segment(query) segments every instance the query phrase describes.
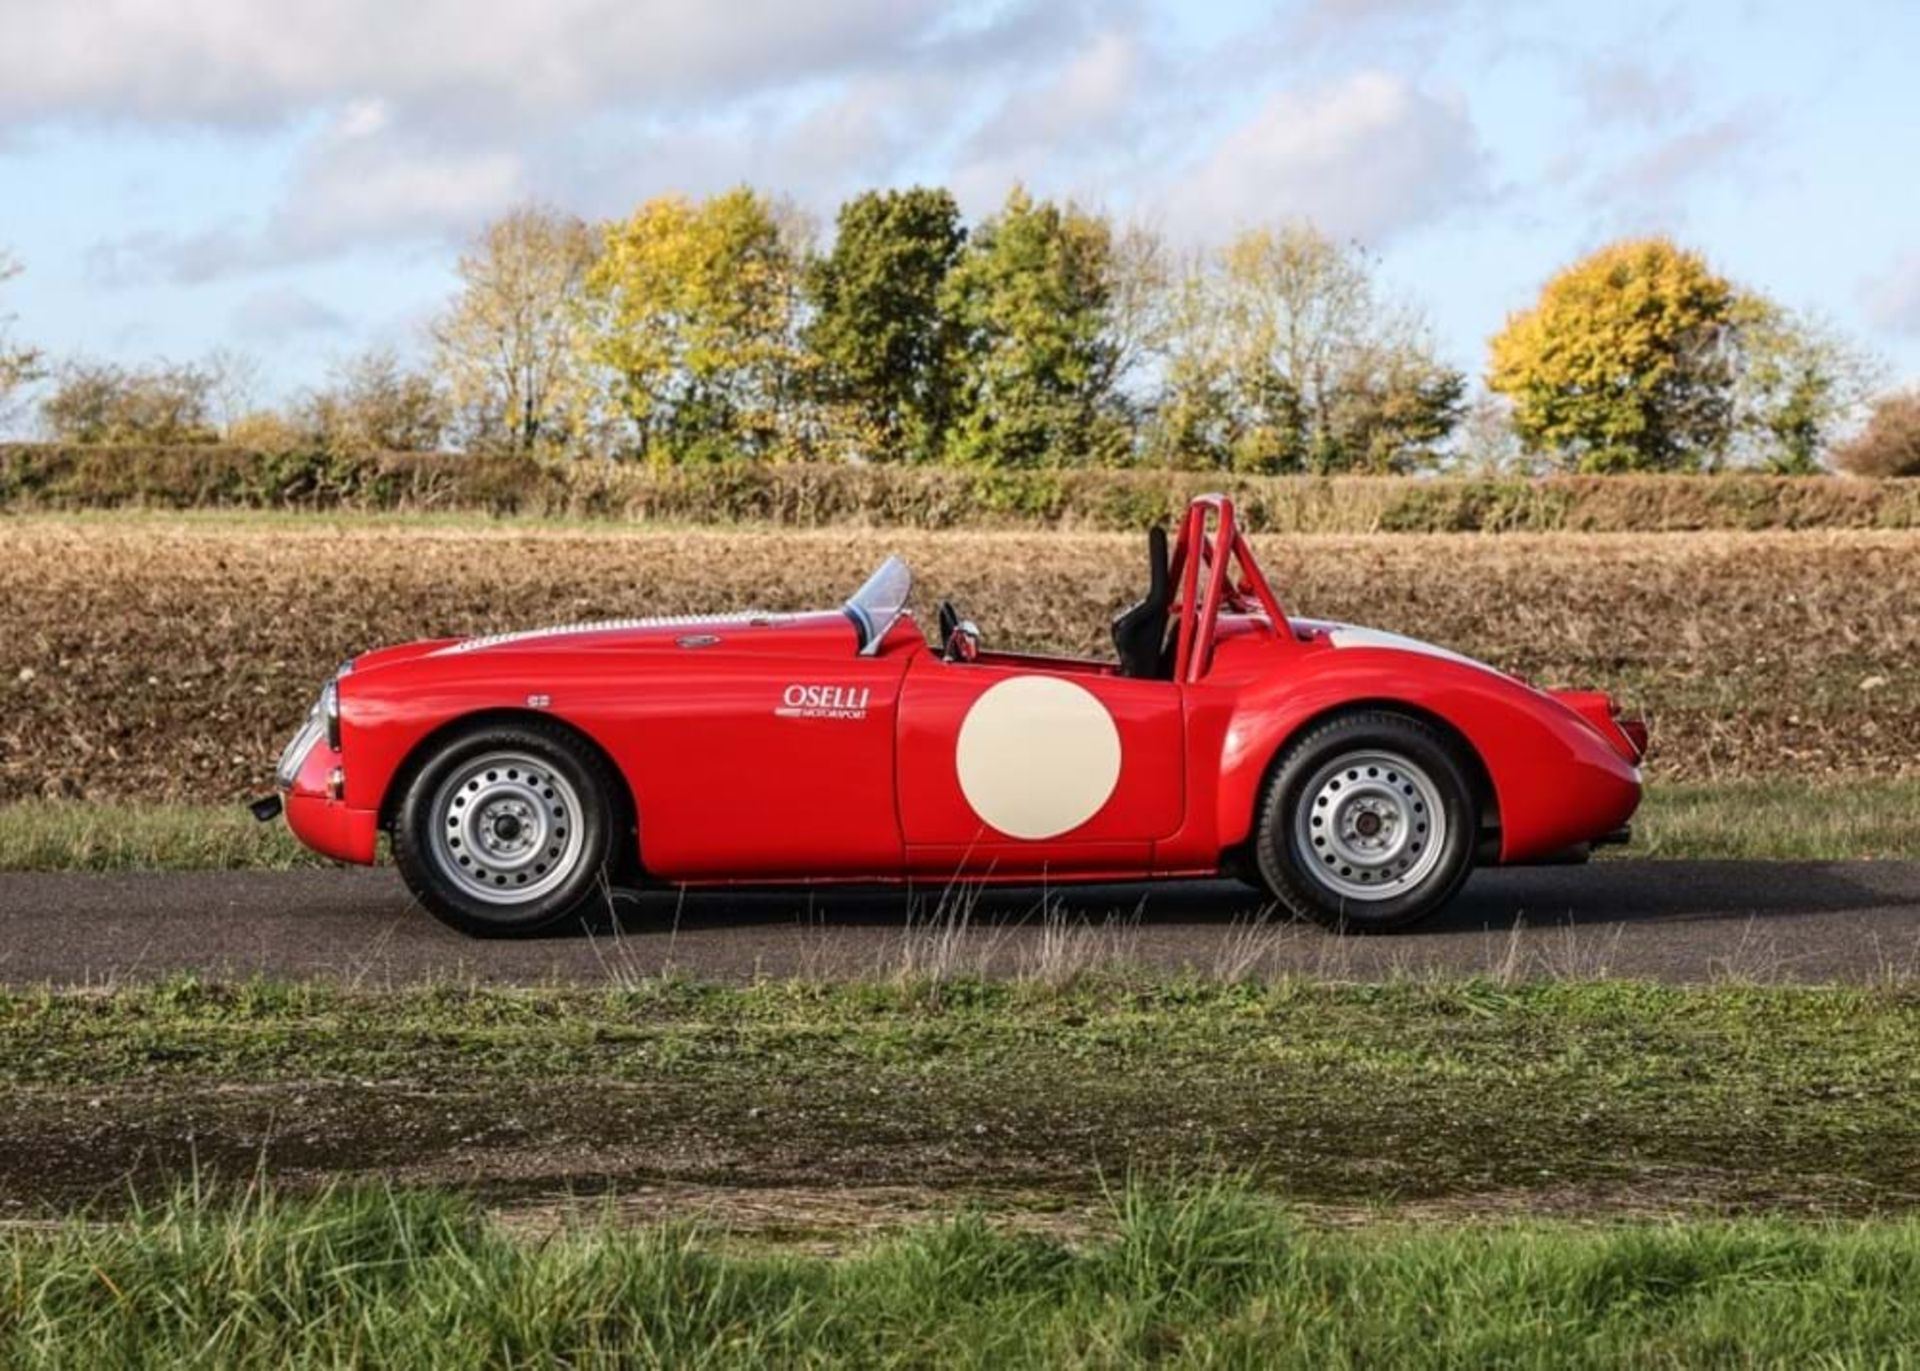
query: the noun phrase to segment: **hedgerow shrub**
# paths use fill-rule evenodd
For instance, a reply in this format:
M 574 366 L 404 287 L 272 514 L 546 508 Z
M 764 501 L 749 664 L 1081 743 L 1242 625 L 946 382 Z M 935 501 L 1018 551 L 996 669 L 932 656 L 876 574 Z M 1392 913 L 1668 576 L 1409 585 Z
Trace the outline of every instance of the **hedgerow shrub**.
M 802 527 L 848 524 L 937 528 L 1005 525 L 1132 529 L 1175 516 L 1195 494 L 1218 489 L 1234 496 L 1242 521 L 1254 532 L 1344 532 L 1674 531 L 1718 529 L 1920 527 L 1920 480 L 1843 480 L 1752 475 L 1456 478 L 1255 476 L 1170 470 L 1056 469 L 993 471 L 890 465 L 720 463 L 670 468 L 585 461 L 564 464 L 441 453 L 265 453 L 230 447 L 109 447 L 0 444 L 0 507 L 11 510 L 112 508 L 397 511 L 699 523 L 760 522 Z

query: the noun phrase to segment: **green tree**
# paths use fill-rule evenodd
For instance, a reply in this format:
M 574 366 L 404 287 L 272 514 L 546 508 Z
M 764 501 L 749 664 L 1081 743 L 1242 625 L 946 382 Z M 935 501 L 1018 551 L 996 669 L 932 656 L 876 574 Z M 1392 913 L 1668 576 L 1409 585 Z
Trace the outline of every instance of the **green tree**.
M 1712 271 L 1702 257 L 1660 237 L 1614 243 L 1563 269 L 1546 284 L 1534 308 L 1511 316 L 1492 341 L 1489 387 L 1512 400 L 1514 427 L 1531 451 L 1551 453 L 1570 468 L 1588 472 L 1697 470 L 1714 466 L 1725 452 L 1733 429 L 1741 295 L 1729 281 Z
M 924 460 L 938 455 L 951 400 L 941 291 L 967 239 L 957 204 L 945 189 L 917 187 L 908 190 L 864 192 L 840 206 L 832 250 L 811 264 L 805 279 L 812 316 L 805 329 L 805 343 L 818 364 L 816 383 L 824 400 L 847 417 L 856 449 L 875 458 Z
M 1840 430 L 1863 408 L 1881 376 L 1879 363 L 1825 322 L 1787 309 L 1752 293 L 1741 299 L 1735 403 L 1735 446 L 1746 464 L 1781 474 L 1808 474 L 1823 470 L 1822 460 Z
M 945 447 L 946 459 L 960 464 L 993 467 L 1028 467 L 1113 458 L 1127 450 L 1126 430 L 1114 412 L 1117 353 L 1110 326 L 1112 235 L 1106 220 L 1073 207 L 1036 200 L 1016 186 L 999 214 L 978 227 L 942 290 L 942 309 L 952 327 L 949 357 L 957 389 L 955 419 Z
M 1177 290 L 1165 344 L 1164 384 L 1152 448 L 1174 462 L 1265 472 L 1402 471 L 1427 463 L 1460 420 L 1466 379 L 1437 359 L 1417 314 L 1383 299 L 1374 282 L 1374 264 L 1360 248 L 1335 242 L 1308 224 L 1246 231 L 1220 251 L 1191 262 Z
M 771 202 L 743 187 L 697 204 L 681 196 L 664 196 L 643 204 L 629 219 L 605 228 L 601 251 L 585 280 L 583 346 L 587 361 L 612 378 L 612 403 L 634 426 L 642 452 L 659 461 L 714 459 L 746 452 L 765 455 L 792 433 L 792 409 L 800 380 L 800 356 L 795 335 L 801 257 L 792 223 L 784 223 Z
M 527 453 L 565 443 L 580 406 L 579 350 L 574 337 L 584 280 L 595 256 L 595 238 L 587 225 L 576 217 L 536 207 L 522 207 L 491 223 L 458 262 L 460 291 L 435 327 L 439 364 L 470 448 Z

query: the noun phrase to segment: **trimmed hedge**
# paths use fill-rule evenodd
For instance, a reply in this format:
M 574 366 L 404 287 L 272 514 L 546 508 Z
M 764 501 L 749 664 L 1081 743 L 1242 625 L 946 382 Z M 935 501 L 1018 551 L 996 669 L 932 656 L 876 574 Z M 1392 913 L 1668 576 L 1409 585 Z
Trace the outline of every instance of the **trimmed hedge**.
M 1649 531 L 1920 527 L 1920 481 L 1750 475 L 1509 478 L 1259 477 L 1188 471 L 1087 469 L 989 472 L 924 467 L 738 463 L 672 468 L 585 461 L 562 464 L 454 454 L 266 453 L 227 447 L 80 447 L 0 444 L 0 509 L 198 508 L 447 512 L 695 523 L 763 522 L 805 527 L 845 524 L 939 528 L 1001 525 L 1136 528 L 1177 513 L 1197 492 L 1226 490 L 1251 530 L 1276 532 Z

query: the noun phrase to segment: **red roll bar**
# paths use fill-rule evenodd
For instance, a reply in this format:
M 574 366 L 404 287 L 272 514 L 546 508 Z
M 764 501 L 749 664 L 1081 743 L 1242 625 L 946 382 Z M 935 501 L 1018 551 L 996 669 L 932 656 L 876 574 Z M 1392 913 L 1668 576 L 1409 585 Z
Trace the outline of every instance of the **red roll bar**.
M 1236 523 L 1232 502 L 1222 494 L 1196 496 L 1185 514 L 1170 568 L 1180 587 L 1180 620 L 1175 673 L 1176 681 L 1193 682 L 1204 676 L 1210 665 L 1218 617 L 1224 607 L 1239 613 L 1263 613 L 1277 634 L 1290 635 L 1290 625 Z M 1203 597 L 1197 598 L 1203 562 L 1208 572 Z M 1238 564 L 1238 581 L 1229 577 L 1229 563 Z

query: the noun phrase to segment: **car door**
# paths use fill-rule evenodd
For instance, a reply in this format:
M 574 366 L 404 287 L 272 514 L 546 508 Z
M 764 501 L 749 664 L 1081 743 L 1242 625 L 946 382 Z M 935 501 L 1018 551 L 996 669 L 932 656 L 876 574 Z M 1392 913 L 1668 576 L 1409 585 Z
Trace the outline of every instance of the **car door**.
M 894 788 L 894 714 L 904 665 L 899 658 L 784 656 L 717 652 L 689 653 L 669 680 L 652 689 L 627 689 L 622 724 L 613 738 L 615 754 L 631 757 L 643 860 L 654 875 L 683 880 L 768 880 L 898 876 L 902 865 Z
M 950 663 L 929 652 L 917 657 L 906 673 L 899 702 L 897 763 L 900 819 L 909 869 L 932 874 L 1133 871 L 1149 862 L 1154 841 L 1176 831 L 1185 812 L 1181 688 L 1171 682 L 1123 678 L 1088 664 L 1000 658 Z

